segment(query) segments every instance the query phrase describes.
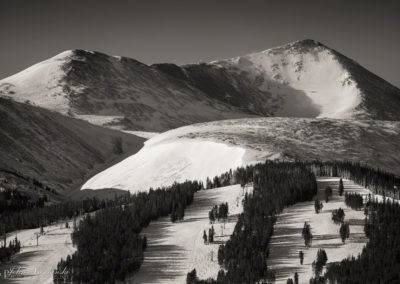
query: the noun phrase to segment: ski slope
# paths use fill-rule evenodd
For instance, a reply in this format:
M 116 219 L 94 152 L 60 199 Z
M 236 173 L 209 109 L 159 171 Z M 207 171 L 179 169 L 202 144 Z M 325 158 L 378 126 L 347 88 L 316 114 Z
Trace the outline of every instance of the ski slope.
M 274 229 L 274 233 L 270 245 L 270 255 L 267 261 L 270 268 L 276 271 L 276 283 L 286 283 L 288 278 L 293 278 L 296 271 L 299 275 L 299 283 L 308 283 L 310 278 L 313 277 L 312 263 L 316 258 L 317 252 L 320 248 L 325 249 L 328 259 L 328 263 L 340 261 L 349 256 L 357 256 L 369 239 L 365 236 L 364 229 L 364 220 L 365 216 L 363 210 L 353 210 L 345 205 L 344 200 L 344 196 L 338 196 L 338 190 L 339 178 L 318 178 L 318 197 L 323 203 L 323 208 L 319 214 L 315 214 L 314 201 L 304 202 L 298 203 L 285 209 L 278 217 Z M 345 221 L 350 223 L 350 238 L 343 244 L 340 238 L 339 231 L 340 225 L 334 223 L 331 219 L 332 211 L 341 207 L 345 212 Z M 345 192 L 355 192 L 362 195 L 367 195 L 372 192 L 348 180 L 343 180 Z M 310 224 L 313 238 L 311 247 L 307 248 L 304 244 L 304 240 L 301 235 L 301 233 L 305 220 Z M 328 203 L 325 202 L 324 193 L 325 186 L 331 186 L 333 190 L 333 194 Z M 304 254 L 304 263 L 300 266 L 299 253 L 301 249 Z
M 148 247 L 144 253 L 144 262 L 139 270 L 132 278 L 133 283 L 186 283 L 186 274 L 195 268 L 200 279 L 216 278 L 220 268 L 217 258 L 219 245 L 227 241 L 232 233 L 237 221 L 237 215 L 243 211 L 242 200 L 246 191 L 238 185 L 204 190 L 195 193 L 193 202 L 189 207 L 185 209 L 185 216 L 182 222 L 172 223 L 168 217 L 162 218 L 151 223 L 142 233 L 147 236 L 148 242 Z M 229 210 L 229 216 L 223 229 L 223 223 L 217 222 L 213 224 L 215 231 L 215 243 L 209 244 L 204 244 L 203 237 L 203 231 L 212 228 L 209 220 L 208 213 L 214 205 L 217 205 L 228 202 Z M 253 188 L 247 188 L 248 192 Z
M 66 258 L 69 254 L 72 255 L 77 249 L 73 247 L 71 239 L 72 228 L 73 224 L 69 221 L 69 228 L 65 228 L 65 221 L 61 223 L 44 227 L 44 234 L 39 237 L 38 241 L 39 245 L 37 246 L 36 234 L 40 232 L 40 228 L 16 231 L 6 235 L 8 241 L 17 237 L 20 242 L 22 247 L 20 252 L 12 257 L 12 262 L 2 263 L 0 266 L 0 270 L 3 274 L 0 281 L 2 283 L 25 283 L 29 284 L 33 283 L 48 284 L 53 283 L 53 271 L 57 268 L 57 264 L 61 258 Z

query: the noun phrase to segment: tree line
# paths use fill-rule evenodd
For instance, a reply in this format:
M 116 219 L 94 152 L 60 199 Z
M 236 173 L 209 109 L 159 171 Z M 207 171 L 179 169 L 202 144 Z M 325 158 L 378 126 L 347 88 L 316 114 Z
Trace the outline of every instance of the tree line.
M 143 228 L 147 226 L 151 221 L 163 216 L 167 216 L 173 212 L 178 205 L 184 208 L 193 202 L 194 193 L 203 188 L 202 184 L 196 181 L 192 182 L 187 181 L 183 183 L 176 183 L 169 187 L 138 193 L 129 197 L 129 201 L 122 205 L 107 208 L 98 212 L 93 216 L 87 215 L 72 235 L 73 244 L 77 246 L 77 250 L 73 255 L 61 260 L 53 274 L 54 283 L 113 283 L 117 281 L 123 281 L 127 275 L 137 271 L 143 262 L 143 253 L 147 246 L 147 237 L 140 235 Z
M 5 210 L 0 215 L 0 219 L 1 229 L 7 232 L 24 229 L 30 229 L 48 225 L 63 220 L 72 218 L 87 213 L 119 205 L 125 204 L 130 202 L 130 197 L 128 193 L 127 195 L 113 199 L 107 200 L 101 200 L 97 198 L 87 198 L 81 201 L 66 201 L 51 205 L 45 206 L 41 206 L 41 200 L 37 205 L 39 206 L 28 206 L 24 207 L 24 203 L 29 201 L 23 201 L 25 198 L 18 199 L 19 209 L 21 209 L 16 211 L 10 210 Z
M 327 271 L 324 277 L 324 281 L 328 280 L 332 283 L 400 283 L 400 205 L 387 201 L 382 203 L 368 201 L 366 207 L 367 218 L 364 230 L 369 241 L 359 256 L 355 257 L 351 257 L 341 261 L 342 262 L 332 264 L 327 267 Z
M 6 244 L 6 239 L 4 234 L 3 246 L 0 247 L 0 263 L 2 262 L 9 261 L 12 255 L 17 253 L 20 251 L 21 245 L 19 240 L 18 240 L 16 236 L 15 239 L 10 241 L 8 247 Z
M 353 181 L 369 189 L 375 193 L 388 196 L 396 199 L 400 199 L 400 176 L 388 172 L 355 162 L 343 161 L 314 161 L 310 162 L 305 162 L 317 176 L 328 176 L 337 177 L 339 176 Z
M 46 195 L 40 197 L 34 200 L 28 196 L 23 194 L 16 189 L 5 188 L 0 194 L 0 214 L 3 214 L 5 212 L 17 212 L 26 209 L 39 208 L 43 207 L 48 200 Z
M 274 273 L 267 269 L 267 259 L 269 255 L 269 242 L 273 232 L 273 226 L 276 220 L 276 214 L 280 213 L 285 207 L 301 201 L 311 200 L 317 191 L 317 184 L 314 174 L 301 163 L 273 162 L 268 161 L 264 164 L 259 164 L 254 167 L 252 175 L 248 175 L 243 171 L 241 176 L 246 178 L 242 182 L 253 181 L 254 189 L 252 194 L 246 194 L 244 200 L 244 207 L 243 212 L 239 217 L 233 233 L 225 245 L 221 245 L 218 252 L 218 260 L 220 265 L 226 269 L 226 274 L 222 269 L 216 282 L 226 281 L 222 283 L 251 283 L 272 278 Z

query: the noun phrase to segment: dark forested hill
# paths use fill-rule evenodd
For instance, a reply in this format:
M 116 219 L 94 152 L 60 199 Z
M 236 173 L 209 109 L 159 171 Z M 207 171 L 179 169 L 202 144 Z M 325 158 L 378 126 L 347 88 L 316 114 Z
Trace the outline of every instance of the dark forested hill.
M 32 184 L 32 189 L 49 187 L 62 195 L 76 188 L 83 182 L 85 178 L 91 175 L 128 155 L 135 153 L 142 147 L 144 139 L 135 136 L 93 125 L 81 120 L 66 117 L 54 112 L 5 99 L 0 99 L 0 174 L 2 181 L 11 180 L 7 187 L 18 187 L 20 183 L 24 183 L 24 188 Z

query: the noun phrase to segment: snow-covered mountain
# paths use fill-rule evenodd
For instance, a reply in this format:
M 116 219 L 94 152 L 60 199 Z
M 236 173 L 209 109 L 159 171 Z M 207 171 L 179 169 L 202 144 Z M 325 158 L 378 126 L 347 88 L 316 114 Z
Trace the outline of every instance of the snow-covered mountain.
M 162 64 L 156 65 L 160 70 L 186 81 L 200 89 L 212 97 L 239 107 L 246 108 L 259 114 L 288 117 L 313 117 L 400 120 L 400 90 L 367 70 L 354 61 L 314 40 L 301 40 L 282 46 L 251 54 L 225 60 L 220 60 L 205 64 L 193 64 L 180 67 L 169 64 Z
M 12 76 L 0 81 L 0 96 L 7 97 L 19 102 L 27 103 L 49 109 L 67 115 L 83 119 L 95 124 L 119 127 L 131 130 L 161 131 L 201 121 L 209 121 L 230 118 L 253 116 L 248 113 L 221 101 L 209 97 L 199 90 L 187 83 L 170 76 L 154 68 L 129 58 L 114 56 L 109 56 L 101 53 L 81 50 L 65 51 L 56 56 L 32 66 Z
M 313 40 L 303 40 L 260 52 L 225 60 L 179 66 L 172 64 L 157 64 L 149 66 L 129 58 L 82 50 L 67 51 L 0 81 L 0 96 L 10 98 L 19 102 L 28 103 L 86 120 L 92 123 L 129 130 L 162 131 L 194 123 L 226 119 L 259 116 L 314 117 L 400 120 L 400 90 L 367 70 L 352 60 Z
M 83 185 L 82 189 L 116 188 L 128 190 L 132 192 L 145 191 L 152 187 L 169 185 L 176 181 L 195 180 L 205 181 L 207 177 L 211 177 L 225 172 L 232 168 L 263 161 L 267 159 L 298 160 L 324 160 L 328 161 L 339 160 L 360 162 L 392 172 L 397 173 L 400 165 L 400 153 L 398 149 L 400 142 L 400 122 L 394 121 L 388 121 L 302 118 L 285 118 L 269 117 L 267 118 L 237 119 L 195 124 L 168 131 L 147 140 L 144 147 L 136 154 L 94 176 Z

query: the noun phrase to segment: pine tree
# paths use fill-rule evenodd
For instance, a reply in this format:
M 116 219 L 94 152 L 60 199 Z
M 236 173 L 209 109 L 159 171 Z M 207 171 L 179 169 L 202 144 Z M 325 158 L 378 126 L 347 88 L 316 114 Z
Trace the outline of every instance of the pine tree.
M 300 264 L 303 265 L 304 255 L 303 251 L 299 251 L 299 254 Z
M 76 217 L 77 216 L 74 216 L 73 223 L 73 231 L 75 232 L 77 228 Z
M 304 239 L 305 243 L 305 244 L 308 248 L 311 244 L 313 236 L 311 232 L 311 228 L 309 224 L 306 221 L 303 226 L 302 235 Z
M 3 247 L 6 247 L 7 240 L 5 226 L 3 226 Z
M 143 244 L 142 245 L 144 251 L 146 249 L 148 244 L 147 243 L 147 238 L 145 234 L 143 237 Z
M 323 207 L 322 201 L 321 203 L 318 198 L 316 198 L 314 204 L 315 212 L 318 214 L 321 210 Z
M 342 224 L 339 231 L 340 232 L 340 236 L 343 243 L 345 243 L 345 241 L 348 237 L 349 238 L 350 233 L 350 229 L 349 224 L 347 221 L 346 223 L 342 223 Z
M 213 226 L 209 229 L 208 242 L 211 243 L 214 241 L 214 237 L 215 231 Z
M 325 193 L 324 191 L 325 196 L 325 200 L 327 204 L 329 201 L 329 199 L 332 195 L 332 188 L 328 186 L 328 187 L 325 188 Z
M 317 253 L 317 257 L 316 261 L 313 262 L 313 267 L 316 278 L 318 278 L 322 271 L 323 267 L 327 262 L 328 258 L 327 259 L 327 255 L 324 249 L 319 249 Z
M 172 211 L 170 216 L 171 222 L 173 222 L 174 223 L 177 219 L 176 212 L 174 208 L 173 211 Z
M 192 271 L 187 274 L 187 276 L 186 283 L 189 284 L 195 284 L 197 281 L 197 274 L 196 269 L 193 269 Z
M 343 183 L 342 178 L 340 178 L 339 185 L 339 195 L 342 196 L 344 191 L 344 187 Z
M 341 208 L 337 209 L 332 211 L 332 219 L 336 224 L 343 223 L 345 215 L 344 210 Z
M 205 245 L 207 242 L 207 235 L 205 230 L 204 230 L 203 234 L 203 238 Z

